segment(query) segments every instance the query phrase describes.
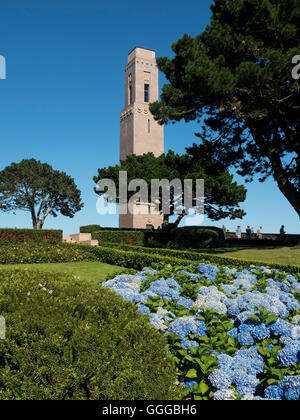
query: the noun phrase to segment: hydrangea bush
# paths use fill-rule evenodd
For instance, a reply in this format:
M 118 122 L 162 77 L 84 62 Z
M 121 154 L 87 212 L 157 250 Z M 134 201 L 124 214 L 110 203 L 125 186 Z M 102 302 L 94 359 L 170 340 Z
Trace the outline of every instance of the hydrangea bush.
M 249 400 L 298 400 L 300 396 L 300 290 L 299 274 L 295 276 L 263 267 L 254 266 L 249 269 L 235 269 L 202 263 L 196 266 L 183 267 L 146 268 L 134 275 L 120 275 L 111 280 L 106 281 L 103 285 L 113 290 L 125 299 L 135 303 L 141 313 L 149 318 L 150 323 L 168 339 L 169 350 L 178 368 L 178 383 L 185 385 L 185 398 L 224 400 L 238 399 Z

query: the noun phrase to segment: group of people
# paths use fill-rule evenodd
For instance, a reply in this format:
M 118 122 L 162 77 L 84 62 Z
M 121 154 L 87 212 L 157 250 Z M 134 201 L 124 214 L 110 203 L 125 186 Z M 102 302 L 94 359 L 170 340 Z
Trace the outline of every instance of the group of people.
M 248 239 L 250 240 L 254 238 L 255 232 L 254 228 L 253 227 L 251 229 L 249 224 L 246 229 L 246 239 Z M 257 239 L 261 239 L 263 238 L 262 231 L 262 226 L 260 226 L 257 231 L 256 233 L 256 237 Z M 242 237 L 242 233 L 241 228 L 242 227 L 238 226 L 236 231 L 236 235 L 238 239 L 241 239 Z
M 263 239 L 262 228 L 263 230 L 262 226 L 259 227 L 256 232 L 256 237 L 255 235 L 255 231 L 253 226 L 251 229 L 250 225 L 248 225 L 246 231 L 246 239 L 250 239 L 250 240 L 254 238 L 259 239 Z M 242 231 L 241 226 L 237 226 L 237 228 L 235 234 L 238 239 L 241 239 L 242 237 Z M 282 225 L 280 231 L 280 238 L 283 239 L 284 239 L 286 233 L 285 231 L 285 227 L 286 226 Z M 228 231 L 224 225 L 223 224 L 222 230 L 223 229 L 224 235 L 226 238 L 226 234 Z
M 254 238 L 255 232 L 254 228 L 252 227 L 251 229 L 250 225 L 248 225 L 246 231 L 246 239 L 250 239 Z M 237 238 L 240 239 L 242 238 L 242 231 L 241 226 L 237 226 L 236 232 L 235 233 Z M 256 234 L 256 238 L 261 239 L 263 238 L 262 233 L 262 226 L 260 226 L 257 231 Z M 223 228 L 224 236 L 226 237 L 227 230 L 225 226 L 223 224 L 222 230 Z

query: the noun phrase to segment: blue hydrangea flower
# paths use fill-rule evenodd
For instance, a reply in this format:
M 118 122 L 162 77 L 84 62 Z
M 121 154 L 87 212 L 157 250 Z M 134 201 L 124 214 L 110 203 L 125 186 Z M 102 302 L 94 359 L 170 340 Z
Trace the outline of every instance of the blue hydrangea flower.
M 300 343 L 297 345 L 287 346 L 283 349 L 279 351 L 277 355 L 277 359 L 283 366 L 288 367 L 299 362 L 300 362 Z
M 184 385 L 185 388 L 190 388 L 197 384 L 197 381 L 195 380 L 189 380 L 185 382 Z
M 212 265 L 204 263 L 200 263 L 199 266 L 199 272 L 205 275 L 206 278 L 211 281 L 215 281 L 217 273 L 221 270 L 220 269 Z
M 179 286 L 174 280 L 172 283 L 170 280 L 161 279 L 155 281 L 150 284 L 149 289 L 151 291 L 157 295 L 170 300 L 173 301 L 177 299 L 179 299 L 180 295 Z M 169 286 L 170 282 L 172 285 L 172 287 Z M 177 286 L 174 285 L 174 282 L 175 282 Z
M 262 357 L 258 352 L 256 347 L 250 347 L 252 348 L 238 350 L 233 357 L 223 354 L 219 355 L 218 358 L 219 369 L 224 371 L 231 377 L 232 381 L 238 373 L 242 372 L 254 377 L 259 373 L 262 373 L 264 369 L 264 361 Z
M 203 309 L 207 308 L 212 309 L 219 313 L 227 313 L 227 308 L 225 304 L 228 300 L 225 294 L 221 292 L 214 286 L 207 287 L 201 286 L 198 291 L 198 296 L 194 306 Z
M 238 316 L 240 314 L 241 310 L 237 301 L 235 300 L 229 300 L 227 304 L 227 311 L 228 315 L 234 317 L 234 316 Z
M 216 358 L 218 358 L 219 370 L 220 368 L 223 372 L 224 370 L 230 377 L 232 374 L 232 367 L 234 362 L 234 358 L 226 354 L 221 354 Z
M 221 389 L 223 390 L 219 390 L 214 393 L 213 400 L 234 400 L 235 398 L 235 396 L 233 391 L 228 389 Z
M 265 324 L 259 324 L 261 325 L 256 325 L 253 329 L 251 333 L 253 338 L 258 340 L 262 340 L 266 339 L 270 337 L 270 332 L 268 328 L 267 328 Z
M 235 268 L 230 268 L 226 266 L 225 265 L 224 269 L 226 273 L 228 276 L 232 276 L 236 274 L 237 273 L 237 269 Z
M 286 400 L 297 401 L 299 398 L 299 393 L 297 392 L 293 389 L 289 389 L 285 391 L 284 395 L 284 399 Z
M 290 336 L 291 328 L 291 324 L 286 321 L 281 319 L 276 319 L 278 320 L 274 323 L 270 325 L 270 331 L 276 336 Z
M 300 396 L 300 376 L 287 376 L 282 379 L 282 380 L 278 385 L 283 391 L 284 395 L 284 399 L 289 400 L 298 400 Z
M 259 383 L 259 379 L 258 379 L 253 375 L 248 374 L 242 370 L 238 369 L 233 372 L 235 373 L 234 374 L 232 380 L 233 382 L 236 386 L 236 392 L 242 395 L 253 395 L 255 392 L 256 388 Z
M 282 400 L 284 394 L 282 388 L 279 387 L 275 385 L 272 385 L 267 388 L 266 388 L 264 392 L 264 396 L 266 399 L 273 400 Z
M 180 306 L 182 306 L 186 308 L 187 309 L 189 309 L 194 305 L 194 301 L 188 298 L 186 298 L 182 296 L 180 296 L 176 305 L 177 309 Z
M 237 339 L 238 337 L 238 332 L 239 332 L 238 328 L 234 328 L 228 332 L 227 335 L 230 337 Z
M 181 341 L 181 344 L 184 349 L 188 349 L 190 347 L 199 347 L 199 343 L 193 340 L 189 340 L 185 338 Z
M 252 330 L 253 330 L 253 326 L 244 324 L 240 326 L 238 331 L 237 338 L 239 342 L 242 346 L 250 346 L 254 344 L 254 340 L 251 334 Z
M 184 338 L 189 334 L 192 333 L 196 333 L 198 337 L 206 335 L 206 327 L 204 322 L 196 319 L 196 317 L 180 317 L 175 320 L 169 324 L 167 332 L 169 333 L 173 333 Z
M 150 309 L 145 305 L 142 304 L 138 306 L 138 308 L 139 312 L 143 314 L 144 315 L 150 315 Z
M 224 389 L 222 390 L 227 389 L 231 386 L 232 382 L 231 378 L 230 377 L 225 371 L 219 369 L 214 371 L 210 374 L 209 379 L 212 385 L 219 390 Z

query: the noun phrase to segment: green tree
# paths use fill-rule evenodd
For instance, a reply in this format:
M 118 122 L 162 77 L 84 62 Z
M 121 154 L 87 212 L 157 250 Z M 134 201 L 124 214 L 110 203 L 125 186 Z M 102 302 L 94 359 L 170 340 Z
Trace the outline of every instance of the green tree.
M 156 158 L 153 153 L 149 153 L 142 155 L 130 155 L 117 166 L 98 169 L 98 175 L 94 177 L 94 182 L 97 183 L 101 180 L 108 179 L 113 180 L 116 185 L 116 200 L 118 204 L 120 199 L 119 171 L 127 171 L 127 185 L 133 180 L 138 179 L 142 179 L 146 181 L 148 185 L 147 196 L 147 202 L 151 202 L 151 180 L 157 179 L 159 180 L 166 179 L 170 181 L 180 179 L 183 188 L 184 180 L 189 179 L 193 180 L 192 203 L 197 211 L 197 199 L 205 198 L 205 213 L 210 219 L 217 220 L 228 217 L 232 219 L 241 218 L 246 214 L 239 206 L 239 203 L 244 201 L 246 197 L 246 189 L 242 186 L 233 181 L 233 176 L 224 169 L 205 161 L 199 160 L 197 155 L 195 155 L 191 149 L 190 153 L 179 155 L 171 151 Z M 170 209 L 170 214 L 165 216 L 165 221 L 170 216 L 177 214 L 179 203 L 184 204 L 184 187 L 180 196 L 175 194 L 175 188 L 169 188 L 170 197 L 166 203 Z M 196 192 L 196 179 L 203 179 L 205 187 L 205 197 L 197 197 Z M 176 222 L 177 225 L 188 212 L 183 206 L 182 213 L 178 215 Z M 163 191 L 161 187 L 159 196 L 160 208 L 162 208 L 163 198 Z M 95 188 L 96 193 L 105 196 L 107 189 L 99 191 Z M 128 192 L 128 200 L 136 193 L 135 192 Z
M 0 173 L 0 210 L 4 212 L 9 212 L 19 210 L 27 211 L 31 213 L 33 228 L 38 229 L 42 228 L 46 218 L 50 214 L 55 217 L 60 213 L 65 216 L 74 217 L 75 213 L 81 210 L 83 206 L 81 202 L 81 193 L 77 188 L 72 178 L 65 173 L 54 169 L 46 163 L 42 163 L 32 158 L 27 160 L 23 160 L 19 163 L 13 163 L 5 168 Z
M 254 176 L 258 175 L 261 182 L 272 176 L 283 194 L 300 216 L 300 185 L 299 181 L 300 167 L 300 82 L 292 78 L 292 58 L 300 53 L 300 0 L 215 0 L 212 10 L 211 22 L 201 34 L 195 37 L 185 35 L 171 46 L 176 56 L 170 60 L 164 57 L 158 59 L 158 67 L 166 76 L 169 83 L 162 88 L 161 102 L 152 103 L 150 108 L 157 121 L 164 123 L 181 120 L 202 122 L 198 154 L 200 159 L 209 159 L 226 168 L 235 167 L 240 175 L 245 176 L 247 182 L 252 181 Z M 195 144 L 192 149 L 196 153 Z

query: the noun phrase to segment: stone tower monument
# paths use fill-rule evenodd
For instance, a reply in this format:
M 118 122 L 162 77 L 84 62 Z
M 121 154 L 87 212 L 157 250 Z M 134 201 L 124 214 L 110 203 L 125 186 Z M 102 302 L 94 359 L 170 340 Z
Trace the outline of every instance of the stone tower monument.
M 120 159 L 123 160 L 130 154 L 141 155 L 145 153 L 152 152 L 155 156 L 159 156 L 164 153 L 164 128 L 155 121 L 149 110 L 149 103 L 157 101 L 159 96 L 158 75 L 158 69 L 156 63 L 155 52 L 152 50 L 136 47 L 128 55 L 128 61 L 125 70 L 125 108 L 121 111 L 120 122 Z M 163 215 L 159 214 L 151 214 L 151 205 L 147 203 L 141 203 L 136 205 L 134 214 L 119 214 L 119 228 L 146 228 L 151 225 L 157 228 L 162 225 L 163 219 Z

